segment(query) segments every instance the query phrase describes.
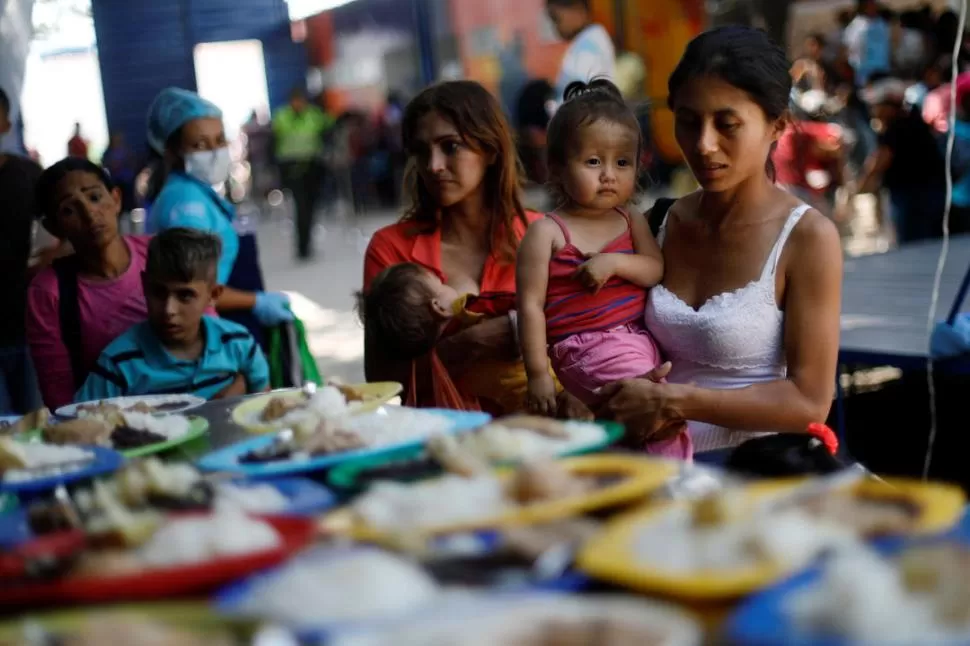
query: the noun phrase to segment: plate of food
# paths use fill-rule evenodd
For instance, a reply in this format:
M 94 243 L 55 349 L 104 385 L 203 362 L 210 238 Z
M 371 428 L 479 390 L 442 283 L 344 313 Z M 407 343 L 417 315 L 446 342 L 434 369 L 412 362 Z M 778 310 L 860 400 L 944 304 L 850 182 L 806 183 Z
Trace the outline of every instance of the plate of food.
M 315 482 L 301 478 L 283 478 L 268 482 L 254 482 L 206 478 L 192 466 L 184 463 L 163 463 L 154 457 L 128 463 L 111 478 L 96 481 L 89 487 L 81 486 L 74 489 L 66 501 L 63 496 L 35 500 L 21 508 L 0 517 L 0 537 L 9 536 L 11 541 L 22 542 L 34 537 L 81 527 L 93 534 L 107 534 L 113 526 L 129 527 L 157 521 L 163 515 L 174 512 L 205 512 L 233 510 L 251 514 L 309 516 L 318 514 L 334 506 L 337 499 L 330 491 Z
M 240 646 L 251 642 L 249 638 L 256 627 L 228 622 L 213 612 L 205 602 L 177 601 L 145 604 L 129 604 L 61 611 L 32 613 L 0 623 L 0 643 L 15 645 L 66 643 L 75 646 L 122 646 L 156 644 L 178 644 L 182 646 Z
M 604 646 L 698 646 L 703 643 L 703 633 L 697 622 L 682 611 L 670 605 L 622 595 L 579 596 L 544 593 L 525 594 L 479 594 L 457 600 L 448 606 L 448 612 L 425 611 L 408 618 L 359 628 L 339 630 L 330 635 L 327 643 L 333 646 L 436 646 L 442 644 L 453 646 L 484 646 L 494 644 L 514 644 L 518 646 L 533 646 L 578 644 Z
M 55 415 L 62 418 L 74 418 L 94 416 L 102 417 L 120 412 L 132 412 L 150 414 L 167 414 L 184 412 L 205 404 L 206 400 L 197 396 L 188 394 L 174 394 L 172 395 L 147 395 L 120 397 L 90 402 L 76 403 L 60 407 L 55 411 Z
M 815 568 L 755 596 L 740 607 L 727 622 L 726 633 L 731 643 L 765 646 L 848 646 L 855 644 L 970 644 L 970 545 L 944 537 L 938 540 L 923 540 L 889 551 L 863 546 L 831 555 Z
M 98 476 L 115 471 L 124 463 L 124 456 L 113 450 L 96 446 L 61 446 L 42 442 L 24 443 L 3 436 L 0 440 L 0 494 L 31 494 L 53 489 L 61 485 Z
M 404 386 L 395 382 L 377 382 L 353 385 L 327 384 L 310 393 L 302 389 L 295 389 L 270 393 L 247 400 L 233 410 L 232 417 L 234 423 L 254 433 L 270 433 L 286 427 L 315 425 L 322 419 L 371 412 L 389 402 L 402 392 Z
M 429 442 L 428 447 L 415 447 L 361 460 L 350 460 L 332 469 L 328 475 L 328 482 L 337 489 L 356 492 L 366 489 L 371 483 L 380 480 L 414 481 L 440 475 L 444 468 L 438 456 L 439 451 L 463 450 L 493 465 L 513 465 L 526 460 L 553 457 L 565 457 L 589 453 L 613 444 L 622 436 L 623 426 L 614 422 L 599 422 L 595 423 L 553 420 L 548 418 L 525 416 L 511 416 L 494 420 L 475 430 L 454 437 L 455 447 L 445 447 L 439 442 Z
M 197 464 L 205 471 L 225 471 L 261 478 L 314 471 L 330 467 L 345 460 L 377 455 L 403 448 L 420 446 L 431 436 L 458 433 L 480 427 L 491 418 L 486 413 L 387 406 L 370 413 L 321 419 L 312 425 L 298 425 L 276 434 L 265 434 L 238 443 L 206 455 Z
M 312 548 L 279 567 L 253 576 L 224 588 L 216 597 L 214 604 L 219 613 L 230 618 L 272 622 L 293 629 L 303 640 L 314 643 L 326 640 L 331 634 L 342 629 L 380 624 L 431 610 L 447 614 L 451 606 L 479 596 L 481 589 L 467 587 L 467 583 L 446 577 L 443 581 L 436 573 L 413 560 L 375 547 L 355 545 L 334 545 Z
M 168 451 L 204 436 L 210 426 L 203 417 L 188 417 L 176 414 L 156 415 L 138 412 L 117 410 L 100 414 L 92 414 L 84 417 L 63 420 L 17 436 L 19 441 L 40 441 L 60 445 L 75 445 L 102 446 L 115 449 L 129 459 Z
M 652 593 L 702 601 L 731 599 L 747 595 L 811 564 L 818 556 L 834 549 L 856 547 L 868 540 L 944 527 L 941 521 L 964 497 L 952 487 L 931 484 L 862 482 L 840 473 L 836 476 L 774 486 L 762 484 L 725 490 L 696 501 L 672 503 L 632 512 L 611 522 L 604 531 L 584 545 L 578 556 L 578 568 L 594 577 Z
M 32 559 L 23 565 L 20 576 L 6 577 L 0 586 L 0 607 L 8 608 L 58 604 L 145 600 L 205 593 L 252 572 L 278 564 L 307 545 L 314 537 L 314 522 L 307 518 L 280 516 L 252 516 L 238 510 L 226 509 L 212 512 L 163 515 L 151 513 L 126 514 L 117 512 L 98 528 L 85 527 L 85 540 L 74 553 L 51 558 L 32 549 L 33 541 L 16 547 L 16 553 Z M 50 542 L 65 534 L 74 535 L 78 529 L 44 535 L 33 540 Z
M 377 482 L 348 506 L 324 517 L 319 525 L 324 532 L 348 535 L 358 540 L 392 544 L 397 536 L 432 535 L 551 522 L 607 508 L 636 502 L 662 486 L 677 470 L 677 466 L 667 461 L 629 455 L 597 455 L 526 463 L 516 468 L 493 471 L 484 465 L 460 458 L 450 463 L 450 475 L 415 483 Z

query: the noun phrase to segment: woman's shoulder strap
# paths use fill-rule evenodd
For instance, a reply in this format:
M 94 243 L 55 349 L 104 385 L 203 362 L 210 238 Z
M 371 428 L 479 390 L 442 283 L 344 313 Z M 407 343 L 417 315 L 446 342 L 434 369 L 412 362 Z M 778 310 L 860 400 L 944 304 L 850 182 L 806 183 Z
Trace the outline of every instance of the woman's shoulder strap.
M 655 238 L 658 236 L 668 213 L 670 209 L 677 200 L 669 198 L 658 198 L 654 204 L 650 212 L 649 219 L 649 223 L 650 229 Z

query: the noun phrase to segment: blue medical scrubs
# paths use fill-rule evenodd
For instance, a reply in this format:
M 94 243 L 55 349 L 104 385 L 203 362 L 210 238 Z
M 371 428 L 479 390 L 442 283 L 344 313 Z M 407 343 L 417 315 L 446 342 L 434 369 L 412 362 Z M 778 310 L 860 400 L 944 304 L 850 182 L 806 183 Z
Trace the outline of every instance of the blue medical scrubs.
M 171 173 L 158 197 L 152 205 L 147 224 L 148 233 L 155 233 L 175 227 L 194 228 L 214 234 L 222 240 L 222 253 L 218 267 L 217 279 L 220 284 L 242 291 L 260 292 L 265 290 L 259 261 L 258 248 L 255 233 L 247 228 L 245 224 L 237 219 L 234 206 L 209 186 L 184 173 L 176 171 Z M 224 318 L 238 322 L 247 328 L 265 349 L 265 330 L 250 311 L 237 311 L 219 314 Z

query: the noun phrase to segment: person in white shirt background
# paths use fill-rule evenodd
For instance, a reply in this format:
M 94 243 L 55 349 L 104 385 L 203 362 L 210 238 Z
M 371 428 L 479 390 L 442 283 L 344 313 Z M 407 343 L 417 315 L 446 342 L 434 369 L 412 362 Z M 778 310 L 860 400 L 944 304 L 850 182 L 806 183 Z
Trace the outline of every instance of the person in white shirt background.
M 589 0 L 547 0 L 547 11 L 560 36 L 570 44 L 564 56 L 556 83 L 556 99 L 560 103 L 566 86 L 575 81 L 587 83 L 595 78 L 615 79 L 615 49 L 611 36 L 603 26 L 592 21 Z

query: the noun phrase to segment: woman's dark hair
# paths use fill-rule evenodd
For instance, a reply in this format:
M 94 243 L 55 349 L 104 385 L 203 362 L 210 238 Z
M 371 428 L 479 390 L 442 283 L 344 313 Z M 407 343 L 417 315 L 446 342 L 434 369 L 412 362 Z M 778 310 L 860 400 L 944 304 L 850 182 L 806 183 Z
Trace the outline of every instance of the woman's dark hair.
M 475 150 L 494 158 L 483 179 L 484 208 L 491 216 L 490 243 L 501 232 L 503 236 L 498 251 L 503 261 L 513 262 L 520 241 L 514 224 L 517 220 L 524 228 L 528 221 L 519 195 L 521 171 L 513 135 L 497 99 L 477 82 L 462 80 L 444 82 L 428 87 L 409 102 L 405 110 L 402 126 L 403 145 L 409 156 L 404 181 L 404 189 L 411 199 L 403 219 L 418 224 L 418 231 L 432 231 L 440 224 L 441 209 L 419 176 L 414 160 L 415 140 L 420 122 L 427 114 L 437 114 L 453 126 L 466 144 Z
M 163 189 L 171 172 L 184 169 L 184 162 L 178 158 L 178 150 L 180 146 L 183 129 L 180 127 L 170 135 L 165 144 L 165 156 L 157 154 L 149 145 L 151 157 L 149 163 L 151 170 L 145 199 L 149 202 L 154 202 Z
M 73 157 L 68 157 L 56 163 L 42 172 L 35 186 L 35 203 L 40 211 L 37 216 L 54 219 L 57 210 L 56 197 L 57 186 L 67 174 L 74 172 L 85 172 L 97 178 L 109 192 L 114 189 L 115 185 L 107 171 L 102 167 L 86 159 Z
M 570 153 L 577 145 L 577 141 L 586 127 L 601 121 L 605 121 L 626 127 L 637 139 L 637 151 L 634 163 L 639 164 L 642 147 L 642 136 L 639 122 L 633 110 L 626 104 L 619 89 L 610 80 L 598 78 L 586 83 L 578 81 L 570 83 L 565 89 L 563 97 L 564 101 L 550 121 L 547 132 L 547 164 L 551 170 L 565 166 Z M 556 198 L 562 199 L 564 195 L 561 185 L 557 187 L 555 177 L 558 173 L 553 172 L 551 189 Z
M 678 93 L 688 82 L 698 78 L 713 77 L 744 91 L 759 105 L 769 121 L 775 122 L 787 115 L 792 89 L 791 64 L 784 51 L 762 30 L 740 26 L 728 26 L 702 33 L 689 43 L 683 56 L 668 80 L 668 106 L 674 111 Z M 774 181 L 775 171 L 770 152 L 765 166 L 768 176 Z
M 788 477 L 817 474 L 821 475 L 833 473 L 841 470 L 846 467 L 837 457 L 832 455 L 822 441 L 807 434 L 780 433 L 773 435 L 748 440 L 736 448 L 730 455 L 725 465 L 729 470 L 749 476 L 770 478 L 775 477 Z

